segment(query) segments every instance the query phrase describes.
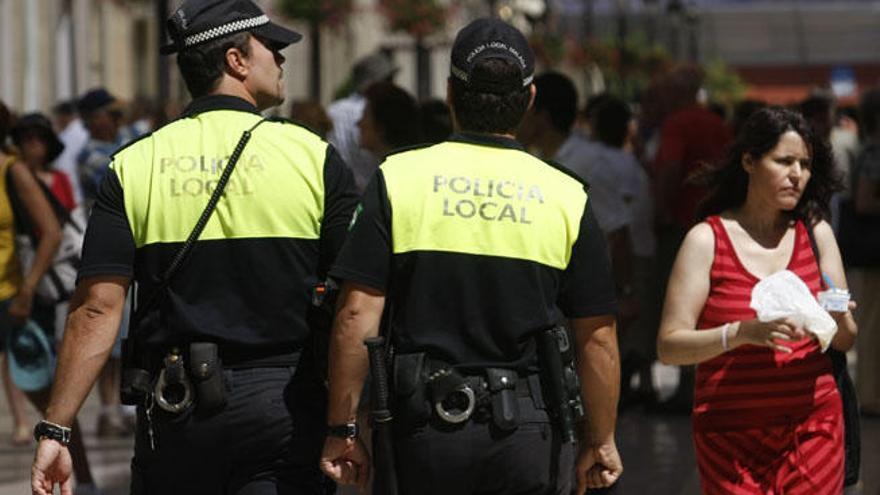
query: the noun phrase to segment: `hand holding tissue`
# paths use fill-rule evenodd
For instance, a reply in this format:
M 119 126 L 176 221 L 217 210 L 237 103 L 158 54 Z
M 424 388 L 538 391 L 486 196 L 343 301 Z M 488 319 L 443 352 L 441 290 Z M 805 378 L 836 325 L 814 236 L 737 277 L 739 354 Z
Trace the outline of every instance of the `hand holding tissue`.
M 837 324 L 827 311 L 823 308 L 812 294 L 804 281 L 791 271 L 783 270 L 765 278 L 755 285 L 752 292 L 750 307 L 756 311 L 758 319 L 763 322 L 773 321 L 782 318 L 790 318 L 805 329 L 816 336 L 823 353 L 827 350 L 837 330 Z

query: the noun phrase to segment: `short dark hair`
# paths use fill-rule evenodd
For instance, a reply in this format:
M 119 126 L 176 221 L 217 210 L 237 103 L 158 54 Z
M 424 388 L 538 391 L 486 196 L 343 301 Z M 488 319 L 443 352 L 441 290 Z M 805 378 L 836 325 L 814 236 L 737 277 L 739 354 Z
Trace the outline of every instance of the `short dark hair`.
M 403 89 L 390 82 L 382 81 L 370 85 L 366 90 L 364 96 L 369 103 L 372 116 L 384 141 L 392 148 L 400 148 L 417 144 L 421 141 L 421 137 L 418 105 L 413 97 Z
M 627 103 L 623 100 L 617 97 L 609 96 L 594 110 L 591 125 L 594 137 L 599 141 L 608 146 L 616 148 L 621 148 L 624 144 L 628 134 L 630 122 L 632 118 L 632 113 Z
M 179 52 L 177 58 L 178 65 L 188 90 L 193 98 L 203 97 L 215 89 L 226 68 L 226 52 L 231 48 L 237 48 L 246 56 L 250 56 L 250 49 L 249 42 L 252 35 L 248 32 L 241 32 L 188 48 Z
M 810 120 L 812 119 L 830 116 L 834 105 L 833 99 L 829 96 L 822 94 L 815 94 L 809 96 L 798 104 L 798 109 L 805 119 Z
M 880 126 L 880 87 L 875 87 L 864 93 L 861 99 L 859 107 L 860 119 L 864 127 L 866 135 L 873 135 Z
M 52 115 L 67 115 L 72 116 L 76 115 L 77 111 L 76 104 L 76 100 L 64 100 L 66 101 L 61 101 L 52 107 Z
M 842 189 L 842 183 L 839 175 L 835 170 L 833 155 L 826 141 L 815 133 L 801 114 L 781 107 L 773 106 L 757 110 L 745 123 L 729 149 L 725 158 L 718 165 L 704 170 L 696 179 L 709 187 L 709 193 L 696 211 L 699 219 L 718 214 L 728 209 L 742 205 L 746 198 L 749 177 L 742 165 L 743 157 L 747 155 L 756 159 L 764 156 L 775 147 L 784 133 L 794 131 L 803 139 L 810 154 L 810 179 L 797 205 L 791 213 L 796 218 L 804 221 L 811 225 L 828 216 L 830 198 L 833 193 Z
M 444 101 L 437 99 L 431 99 L 421 103 L 419 108 L 421 125 L 423 138 L 426 143 L 436 144 L 447 140 L 452 132 L 452 126 L 449 106 Z
M 535 78 L 536 94 L 534 104 L 534 111 L 546 110 L 549 114 L 551 123 L 557 131 L 568 134 L 576 120 L 578 96 L 575 86 L 571 79 L 561 73 L 554 71 L 549 71 L 543 73 Z
M 603 103 L 613 96 L 607 92 L 602 92 L 589 97 L 582 111 L 582 118 L 588 122 L 592 121 L 596 110 Z
M 505 94 L 499 94 L 477 91 L 468 87 L 466 83 L 454 77 L 449 78 L 452 91 L 452 110 L 461 130 L 480 133 L 514 133 L 519 126 L 528 108 L 530 97 L 530 85 Z M 520 67 L 507 60 L 498 58 L 488 58 L 479 61 L 472 69 L 472 74 L 481 79 L 494 78 L 504 80 L 511 79 L 522 80 L 522 72 Z

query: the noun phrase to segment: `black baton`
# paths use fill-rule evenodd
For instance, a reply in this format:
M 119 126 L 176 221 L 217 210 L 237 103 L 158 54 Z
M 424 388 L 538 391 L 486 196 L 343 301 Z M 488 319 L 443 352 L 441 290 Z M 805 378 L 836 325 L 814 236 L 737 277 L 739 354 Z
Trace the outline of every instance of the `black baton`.
M 372 394 L 371 420 L 373 447 L 373 464 L 375 469 L 373 493 L 385 495 L 398 495 L 398 486 L 394 458 L 392 423 L 393 417 L 389 407 L 389 386 L 387 368 L 385 356 L 385 337 L 375 337 L 366 339 L 363 344 L 367 345 L 372 382 L 371 386 Z

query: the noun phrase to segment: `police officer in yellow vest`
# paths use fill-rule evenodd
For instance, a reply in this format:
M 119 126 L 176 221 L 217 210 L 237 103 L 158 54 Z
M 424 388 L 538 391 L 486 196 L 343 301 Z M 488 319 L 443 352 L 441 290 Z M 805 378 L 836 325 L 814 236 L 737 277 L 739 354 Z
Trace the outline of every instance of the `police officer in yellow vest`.
M 344 238 L 356 201 L 352 175 L 333 148 L 304 128 L 286 122 L 262 119 L 260 111 L 283 102 L 282 49 L 302 36 L 274 23 L 250 0 L 186 0 L 167 22 L 173 43 L 162 52 L 177 52 L 178 65 L 194 99 L 182 117 L 116 153 L 94 208 L 87 231 L 77 289 L 72 302 L 46 422 L 35 428 L 40 439 L 31 477 L 34 493 L 50 494 L 54 484 L 70 487 L 70 458 L 65 445 L 72 421 L 112 347 L 128 287 L 136 280 L 138 321 L 132 328 L 133 349 L 132 390 L 143 390 L 132 470 L 132 494 L 325 494 L 327 480 L 317 467 L 326 421 L 326 392 L 308 357 L 310 330 L 305 320 L 316 282 L 323 279 Z M 232 173 L 202 233 L 164 286 L 163 279 L 216 189 L 227 166 Z
M 389 155 L 366 190 L 348 238 L 330 274 L 344 281 L 331 341 L 329 427 L 321 462 L 322 470 L 340 483 L 365 484 L 372 466 L 355 427 L 360 392 L 368 368 L 364 339 L 378 334 L 384 309 L 384 331 L 393 342 L 392 401 L 396 476 L 400 494 L 568 494 L 576 474 L 578 494 L 588 487 L 609 486 L 623 470 L 614 441 L 619 374 L 614 315 L 616 303 L 603 236 L 591 211 L 587 186 L 565 171 L 528 155 L 512 136 L 534 98 L 533 55 L 522 33 L 498 19 L 482 18 L 461 30 L 453 45 L 447 95 L 457 133 L 444 143 Z M 549 413 L 534 337 L 566 317 L 571 325 L 587 420 L 578 424 L 580 452 L 560 439 L 560 429 Z

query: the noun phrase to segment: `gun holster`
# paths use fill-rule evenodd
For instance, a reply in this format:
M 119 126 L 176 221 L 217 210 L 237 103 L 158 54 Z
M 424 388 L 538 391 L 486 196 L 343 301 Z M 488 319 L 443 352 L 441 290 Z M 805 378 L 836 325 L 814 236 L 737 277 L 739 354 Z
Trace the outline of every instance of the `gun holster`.
M 219 356 L 217 344 L 208 342 L 195 342 L 190 344 L 189 351 L 189 374 L 194 385 L 197 397 L 196 404 L 196 412 L 201 415 L 209 415 L 222 409 L 227 404 L 226 389 L 223 374 L 222 362 Z
M 516 372 L 512 370 L 499 368 L 486 368 L 486 374 L 489 391 L 491 395 L 491 406 L 493 422 L 500 429 L 504 431 L 511 431 L 517 428 L 520 417 L 518 399 L 516 391 L 518 376 Z

